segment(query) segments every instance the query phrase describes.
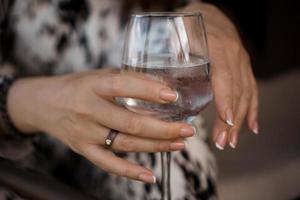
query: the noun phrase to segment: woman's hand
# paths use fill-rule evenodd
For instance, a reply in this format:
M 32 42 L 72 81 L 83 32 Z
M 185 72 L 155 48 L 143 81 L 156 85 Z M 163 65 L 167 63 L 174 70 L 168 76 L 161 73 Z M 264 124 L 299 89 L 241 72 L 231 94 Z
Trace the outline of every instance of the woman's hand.
M 16 82 L 12 87 L 9 93 L 8 100 L 8 111 L 17 127 L 24 132 L 42 131 L 50 134 L 69 146 L 73 150 L 82 155 L 107 172 L 150 183 L 154 183 L 155 179 L 151 171 L 145 168 L 131 163 L 125 160 L 115 156 L 112 152 L 104 148 L 104 142 L 111 128 L 120 132 L 115 139 L 111 149 L 118 151 L 131 152 L 149 152 L 172 151 L 179 150 L 184 148 L 183 138 L 192 136 L 194 133 L 194 128 L 188 124 L 178 123 L 171 123 L 158 120 L 151 117 L 139 115 L 119 106 L 114 103 L 114 97 L 129 97 L 138 98 L 158 103 L 166 103 L 175 101 L 178 94 L 166 86 L 142 76 L 127 74 L 121 74 L 117 71 L 111 70 L 99 70 L 75 74 L 46 78 L 38 78 L 22 79 Z
M 215 121 L 212 137 L 219 149 L 223 149 L 225 148 L 227 141 L 233 149 L 237 144 L 239 132 L 245 117 L 247 120 L 248 126 L 254 133 L 258 134 L 258 124 L 257 120 L 258 108 L 258 93 L 255 79 L 251 67 L 250 59 L 248 54 L 244 47 L 234 26 L 226 16 L 218 9 L 212 5 L 204 3 L 192 3 L 183 10 L 188 11 L 200 11 L 204 16 L 204 20 L 206 28 L 210 56 L 211 58 L 211 79 L 218 115 Z

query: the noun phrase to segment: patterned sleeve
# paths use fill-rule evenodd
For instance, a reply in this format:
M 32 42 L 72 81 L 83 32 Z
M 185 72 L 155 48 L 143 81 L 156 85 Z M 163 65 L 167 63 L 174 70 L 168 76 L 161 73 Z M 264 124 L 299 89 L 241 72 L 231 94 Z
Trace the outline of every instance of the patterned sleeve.
M 10 61 L 10 57 L 12 44 L 13 35 L 11 30 L 9 26 L 9 16 L 10 10 L 14 1 L 8 0 L 0 0 L 0 75 L 14 75 L 15 73 L 15 68 L 11 65 Z

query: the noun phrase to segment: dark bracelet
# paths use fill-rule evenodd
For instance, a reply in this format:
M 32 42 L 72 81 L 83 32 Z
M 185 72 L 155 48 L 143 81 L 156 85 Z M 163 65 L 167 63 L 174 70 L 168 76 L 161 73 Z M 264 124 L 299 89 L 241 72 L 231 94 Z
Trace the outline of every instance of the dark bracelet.
M 14 138 L 19 139 L 28 138 L 28 136 L 20 132 L 15 126 L 11 120 L 10 116 L 8 115 L 7 108 L 7 98 L 9 90 L 11 86 L 14 82 L 16 79 L 12 77 L 4 76 L 0 76 L 0 119 L 2 127 L 6 133 Z

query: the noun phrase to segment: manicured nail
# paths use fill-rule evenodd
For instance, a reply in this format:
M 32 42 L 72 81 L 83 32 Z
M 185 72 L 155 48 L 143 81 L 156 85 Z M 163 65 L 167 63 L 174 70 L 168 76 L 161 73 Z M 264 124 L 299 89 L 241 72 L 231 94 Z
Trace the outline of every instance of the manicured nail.
M 256 135 L 259 134 L 259 129 L 257 121 L 255 121 L 254 125 L 252 130 Z
M 233 149 L 235 149 L 237 144 L 237 134 L 235 133 L 233 133 L 230 141 L 229 144 Z
M 180 134 L 182 137 L 189 137 L 193 136 L 196 132 L 196 131 L 195 127 L 191 126 L 186 126 L 182 127 L 180 131 L 181 131 Z
M 139 180 L 144 181 L 142 182 L 152 183 L 152 184 L 156 183 L 156 177 L 147 173 L 143 173 L 138 176 Z
M 177 101 L 179 96 L 177 92 L 175 91 L 173 91 L 169 89 L 162 89 L 160 92 L 159 96 L 162 100 L 169 101 Z
M 227 109 L 225 114 L 226 116 L 226 123 L 230 126 L 234 126 L 233 121 L 233 114 L 231 109 Z
M 221 132 L 217 137 L 217 140 L 215 144 L 218 149 L 223 150 L 225 146 L 226 140 L 226 131 Z
M 184 149 L 185 145 L 183 142 L 175 142 L 170 144 L 170 149 L 173 150 L 179 150 Z

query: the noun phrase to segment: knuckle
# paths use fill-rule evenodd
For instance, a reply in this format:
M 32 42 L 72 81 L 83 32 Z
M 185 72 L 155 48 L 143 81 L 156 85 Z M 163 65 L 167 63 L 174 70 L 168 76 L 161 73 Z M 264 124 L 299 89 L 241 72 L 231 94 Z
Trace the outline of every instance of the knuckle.
M 130 173 L 131 170 L 130 169 L 128 166 L 125 166 L 121 168 L 120 171 L 120 176 L 128 177 Z
M 85 154 L 84 148 L 81 146 L 83 145 L 77 142 L 70 142 L 68 145 L 72 150 L 73 151 L 78 154 L 83 155 Z
M 123 90 L 124 84 L 123 78 L 121 74 L 112 74 L 110 78 L 111 80 L 111 89 L 114 94 L 121 94 Z
M 164 133 L 163 136 L 165 139 L 171 139 L 176 137 L 176 134 L 174 132 L 174 127 L 173 126 L 169 126 L 165 135 Z
M 114 167 L 110 164 L 110 160 L 104 160 L 99 156 L 100 157 L 96 160 L 92 160 L 93 164 L 94 163 L 98 166 L 103 170 L 110 173 L 115 173 L 115 171 Z
M 153 87 L 146 86 L 144 89 L 144 94 L 146 98 L 151 99 L 155 99 L 153 98 L 158 97 L 158 93 L 157 95 L 153 90 Z
M 90 154 L 91 149 L 87 143 L 71 138 L 67 141 L 68 148 L 69 146 L 71 150 L 78 154 L 88 158 Z
M 165 146 L 164 142 L 158 142 L 154 147 L 154 151 L 157 152 L 159 152 L 167 150 L 166 145 Z
M 64 134 L 65 138 L 68 138 L 69 143 L 77 143 L 78 141 L 77 137 L 78 138 L 80 138 L 84 135 L 83 134 L 85 131 L 83 124 L 82 119 L 78 119 L 77 117 L 71 116 L 72 117 L 67 117 L 62 119 L 62 122 L 65 132 Z M 75 135 L 76 135 L 76 137 L 72 137 Z
M 111 167 L 109 165 L 105 164 L 104 164 L 101 162 L 97 162 L 96 164 L 103 170 L 107 172 L 112 172 Z
M 138 118 L 134 116 L 133 116 L 129 117 L 129 118 L 127 122 L 126 131 L 130 133 L 136 134 L 140 132 L 142 130 L 143 124 L 141 120 L 141 119 Z
M 77 135 L 81 135 L 84 131 L 84 129 L 80 123 L 81 122 L 77 123 L 72 123 L 72 130 L 71 131 Z
M 120 149 L 124 151 L 131 152 L 135 151 L 134 150 L 134 144 L 132 140 L 133 139 L 131 139 L 128 137 L 123 137 L 120 139 L 119 146 L 120 144 Z
M 80 98 L 82 97 L 77 97 L 77 99 L 76 97 L 70 105 L 69 104 L 71 112 L 76 119 L 80 119 L 87 118 L 91 114 L 88 107 L 84 102 L 85 101 Z

